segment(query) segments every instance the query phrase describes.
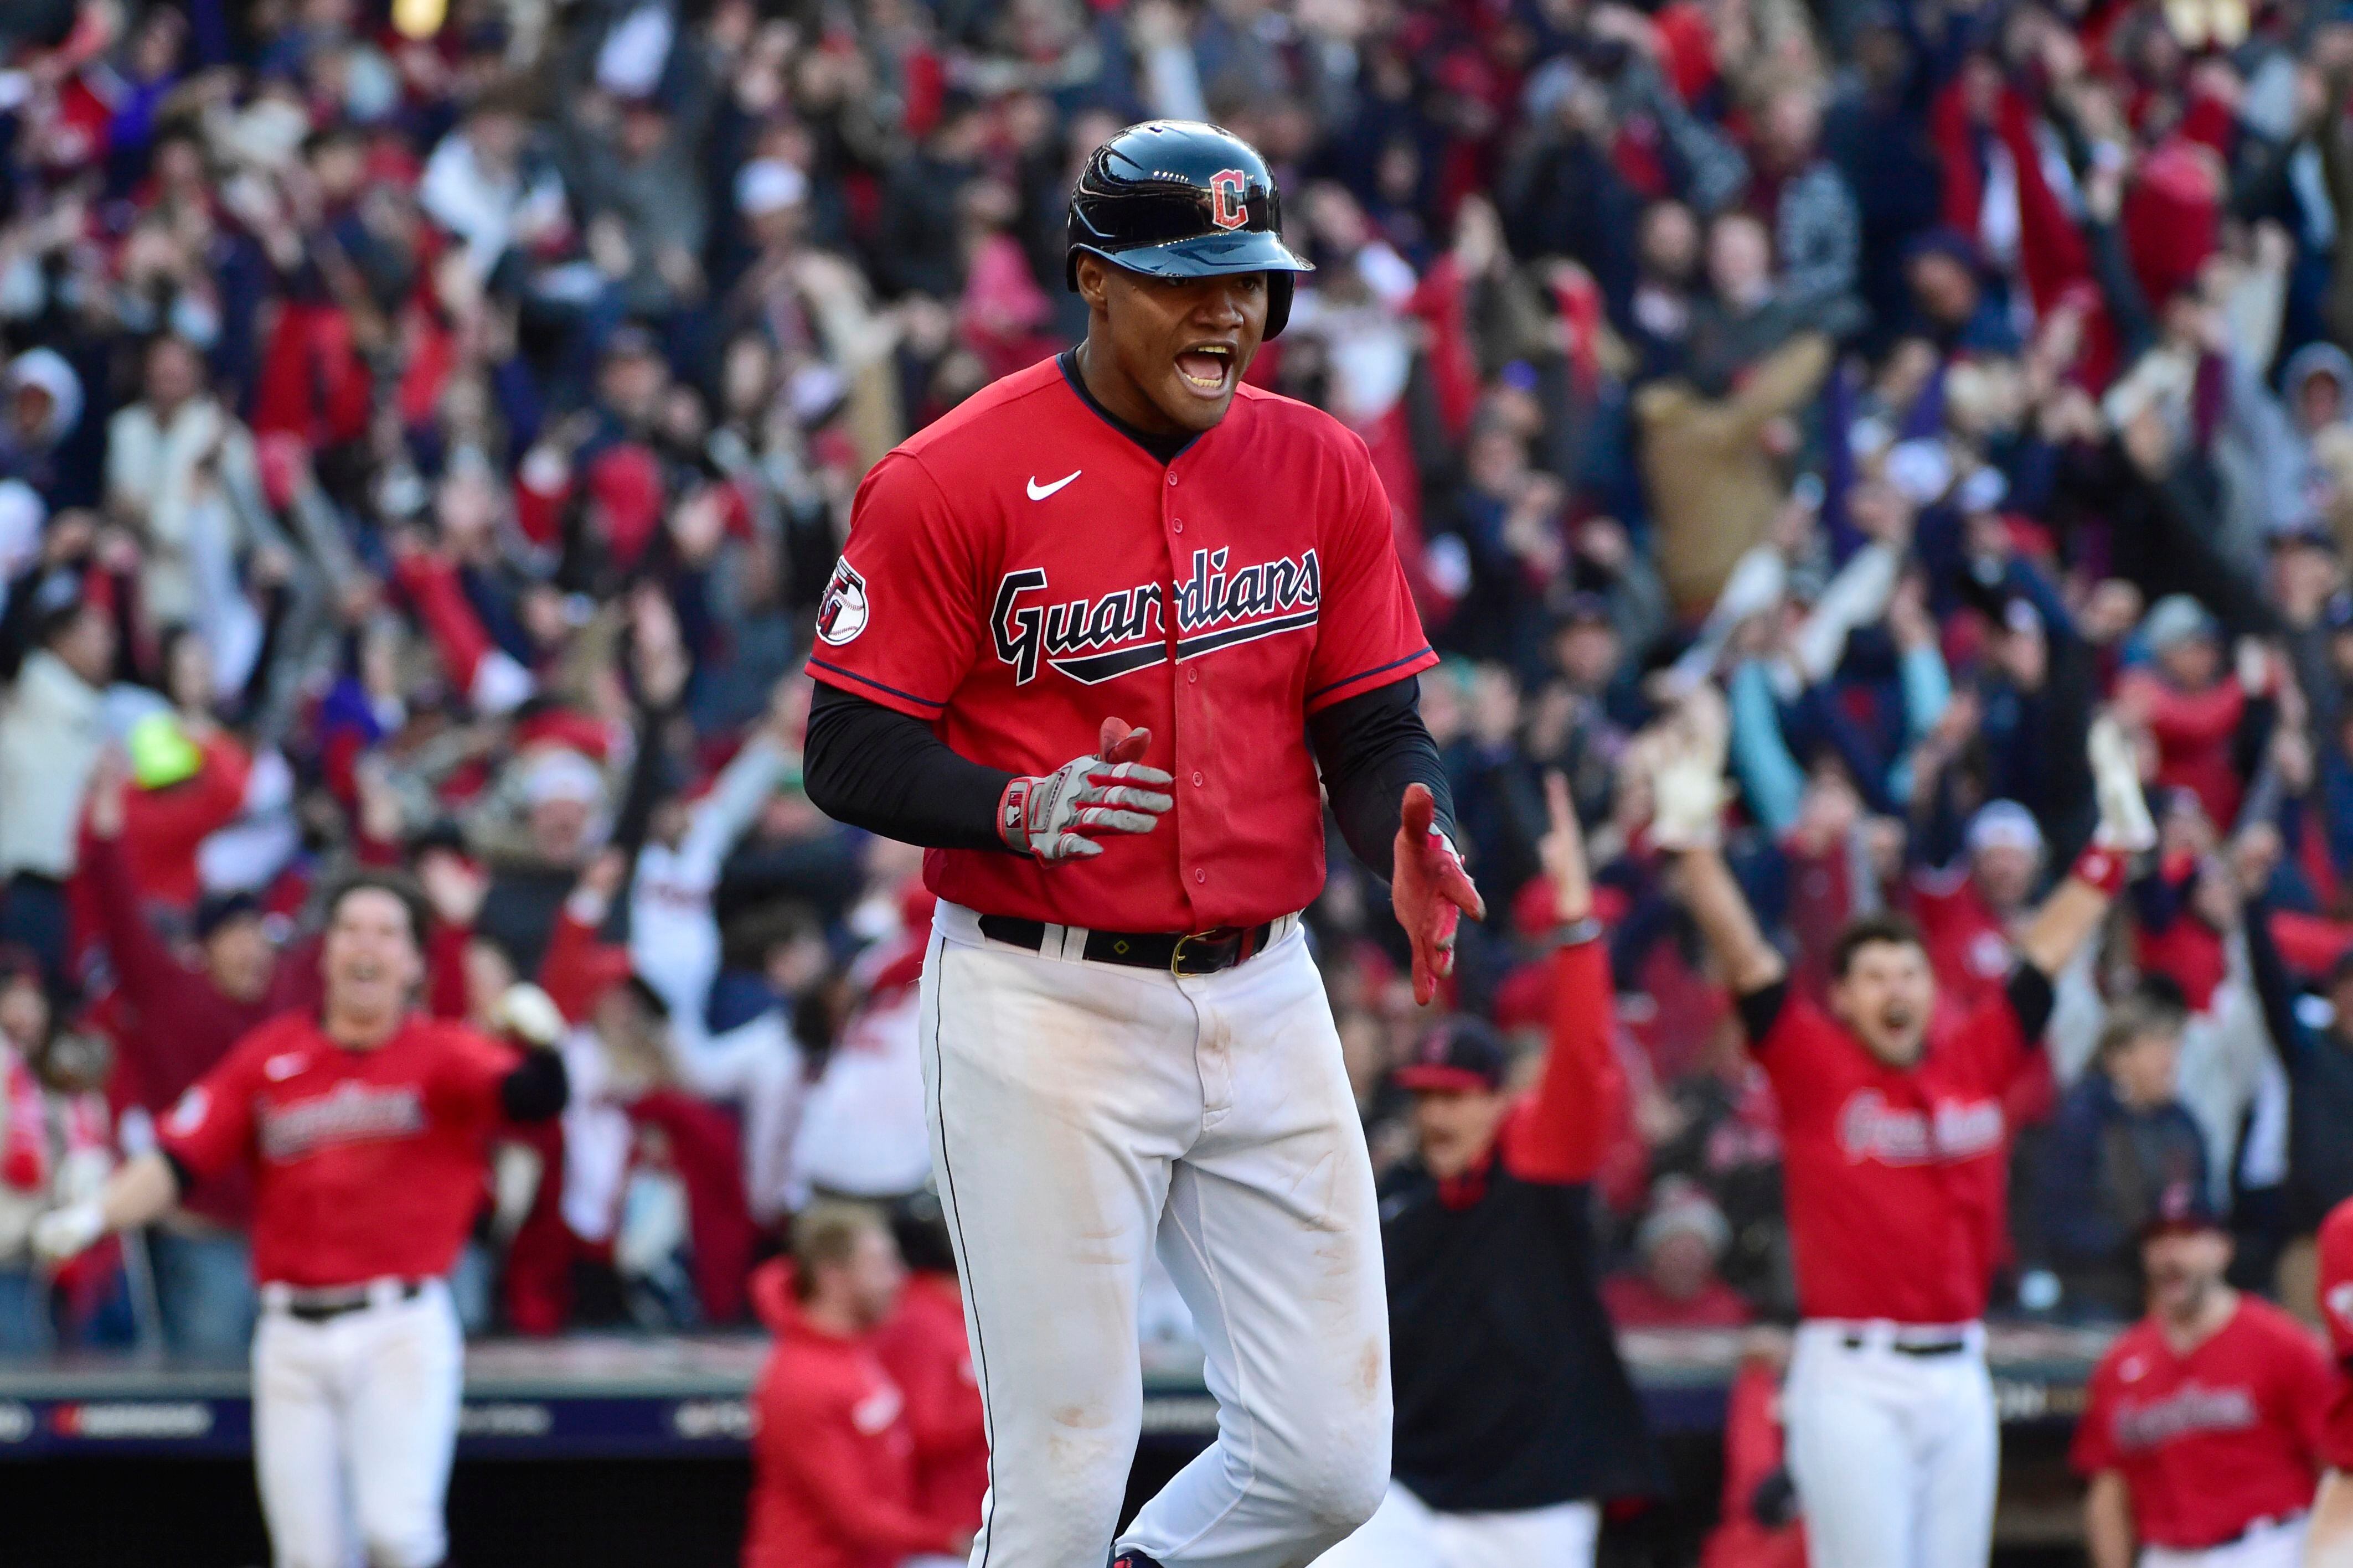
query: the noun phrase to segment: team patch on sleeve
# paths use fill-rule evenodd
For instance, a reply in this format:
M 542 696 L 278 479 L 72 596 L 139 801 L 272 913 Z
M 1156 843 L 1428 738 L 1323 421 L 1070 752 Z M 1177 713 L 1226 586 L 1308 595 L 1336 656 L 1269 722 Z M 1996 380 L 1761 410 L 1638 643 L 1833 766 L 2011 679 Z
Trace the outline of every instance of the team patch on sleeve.
M 192 1137 L 204 1124 L 210 1111 L 210 1094 L 203 1084 L 189 1087 L 172 1108 L 165 1120 L 165 1131 L 175 1137 Z
M 841 647 L 853 641 L 868 625 L 869 603 L 865 581 L 861 574 L 845 560 L 839 561 L 821 597 L 816 621 L 816 635 L 826 644 Z

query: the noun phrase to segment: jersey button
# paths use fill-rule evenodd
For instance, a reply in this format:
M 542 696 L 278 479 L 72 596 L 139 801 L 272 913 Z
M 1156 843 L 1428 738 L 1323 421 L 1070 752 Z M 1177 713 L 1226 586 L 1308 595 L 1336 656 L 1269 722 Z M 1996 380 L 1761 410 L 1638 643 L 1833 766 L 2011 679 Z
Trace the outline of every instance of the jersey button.
M 1198 683 L 1198 670 L 1187 669 L 1187 679 L 1189 684 Z
M 1198 771 L 1195 771 L 1192 775 L 1191 782 L 1197 787 L 1203 787 L 1205 781 L 1204 774 Z
M 1184 524 L 1181 519 L 1172 521 L 1172 531 L 1180 534 L 1184 531 Z
M 1205 868 L 1196 868 L 1194 877 L 1197 884 L 1206 884 L 1207 875 Z
M 1166 478 L 1167 486 L 1173 488 L 1178 484 L 1178 475 L 1172 470 L 1167 473 Z

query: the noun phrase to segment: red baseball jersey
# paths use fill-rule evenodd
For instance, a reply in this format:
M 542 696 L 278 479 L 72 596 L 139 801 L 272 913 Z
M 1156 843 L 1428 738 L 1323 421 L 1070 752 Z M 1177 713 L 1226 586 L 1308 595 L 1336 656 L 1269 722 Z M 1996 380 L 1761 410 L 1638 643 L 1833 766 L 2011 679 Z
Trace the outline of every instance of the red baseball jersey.
M 1909 884 L 1910 906 L 1938 984 L 1940 1014 L 1958 1016 L 2002 994 L 2016 958 L 2006 931 L 1966 870 L 1940 869 L 1915 874 Z
M 2290 1516 L 2309 1508 L 2315 1495 L 2319 1439 L 2328 1394 L 2326 1358 L 2310 1332 L 2284 1311 L 2258 1299 L 2243 1296 L 2229 1322 L 2185 1355 L 2176 1353 L 2155 1321 L 2145 1320 L 2119 1335 L 2094 1373 L 2071 1455 L 2075 1469 L 2088 1477 L 2108 1469 L 2122 1473 L 2129 1492 L 2137 1535 L 2143 1544 L 2191 1552 L 2232 1541 L 2257 1521 Z
M 2006 994 L 1933 1035 L 1920 1064 L 1910 1071 L 1883 1065 L 1843 1026 L 1793 990 L 1754 1053 L 1772 1081 L 1782 1112 L 1786 1201 L 1801 1314 L 1810 1318 L 1957 1325 L 1981 1317 L 2003 1231 L 2009 1141 L 2001 1093 L 2028 1058 L 2028 1046 Z
M 254 1177 L 253 1263 L 258 1279 L 309 1288 L 351 1285 L 380 1278 L 423 1279 L 448 1272 L 483 1198 L 488 1137 L 502 1118 L 499 1086 L 520 1060 L 513 1050 L 460 1025 L 414 1015 L 380 1047 L 355 1051 L 332 1044 L 308 1014 L 286 1014 L 250 1032 L 165 1115 L 160 1131 L 163 1148 L 199 1178 L 246 1161 Z
M 925 882 L 940 896 L 983 911 L 1104 929 L 1183 931 L 1258 922 L 1303 908 L 1324 883 L 1322 804 L 1303 720 L 1320 708 L 1434 665 L 1395 552 L 1391 509 L 1363 442 L 1317 409 L 1242 385 L 1224 419 L 1165 465 L 1097 413 L 1050 359 L 996 383 L 884 458 L 860 486 L 848 546 L 821 602 L 811 676 L 928 722 L 954 751 L 982 764 L 1038 775 L 1094 751 L 1106 716 L 1151 731 L 1146 763 L 1174 773 L 1176 805 L 1150 835 L 1104 837 L 1102 855 L 1050 868 L 1008 853 L 930 850 Z
M 2323 1454 L 2327 1466 L 2353 1475 L 2353 1198 L 2332 1208 L 2318 1234 L 2319 1296 L 2336 1367 Z

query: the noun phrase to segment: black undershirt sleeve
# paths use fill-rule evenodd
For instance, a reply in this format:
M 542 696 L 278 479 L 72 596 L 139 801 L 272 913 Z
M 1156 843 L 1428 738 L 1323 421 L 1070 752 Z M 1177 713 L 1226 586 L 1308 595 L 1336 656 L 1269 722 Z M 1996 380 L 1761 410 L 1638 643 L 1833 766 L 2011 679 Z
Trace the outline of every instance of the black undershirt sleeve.
M 522 1062 L 508 1073 L 499 1085 L 501 1105 L 508 1120 L 518 1123 L 545 1121 L 561 1113 L 568 1101 L 568 1075 L 563 1057 L 553 1049 L 535 1049 L 526 1052 Z
M 2031 963 L 2021 962 L 2013 968 L 2006 985 L 2007 996 L 2018 1020 L 2023 1037 L 2030 1046 L 2040 1046 L 2056 1004 L 2052 980 Z
M 837 820 L 901 841 L 934 847 L 1003 849 L 994 811 L 1012 773 L 975 763 L 953 752 L 923 723 L 865 699 L 820 683 L 813 700 L 803 758 L 805 786 L 812 802 Z M 1432 788 L 1440 827 L 1454 837 L 1451 796 L 1434 742 L 1418 715 L 1418 682 L 1410 677 L 1334 704 L 1309 720 L 1310 735 L 1344 837 L 1361 859 L 1388 877 L 1404 787 L 1419 780 Z
M 1012 773 L 977 764 L 955 753 L 923 722 L 861 697 L 819 682 L 813 697 L 803 755 L 804 786 L 811 802 L 834 819 L 892 839 L 927 847 L 1008 850 L 997 831 L 996 810 Z
M 1777 1022 L 1788 998 L 1789 983 L 1786 977 L 1736 997 L 1736 1005 L 1746 1039 L 1752 1050 L 1762 1045 Z
M 1399 827 L 1402 797 L 1408 784 L 1427 784 L 1436 800 L 1438 826 L 1461 848 L 1448 782 L 1437 748 L 1418 711 L 1419 679 L 1409 676 L 1336 702 L 1310 717 L 1307 728 L 1335 816 L 1350 848 L 1362 862 L 1386 879 L 1393 875 L 1394 839 Z

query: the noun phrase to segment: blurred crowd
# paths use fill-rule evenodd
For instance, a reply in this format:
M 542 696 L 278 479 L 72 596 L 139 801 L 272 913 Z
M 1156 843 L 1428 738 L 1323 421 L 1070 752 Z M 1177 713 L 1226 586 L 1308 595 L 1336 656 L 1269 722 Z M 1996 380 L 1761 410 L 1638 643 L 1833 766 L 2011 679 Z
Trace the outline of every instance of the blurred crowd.
M 1218 120 L 1265 150 L 1314 274 L 1249 379 L 1326 408 L 1371 445 L 1439 668 L 1421 685 L 1489 917 L 1435 1012 L 1414 1008 L 1385 893 L 1341 849 L 1310 921 L 1378 1162 L 1410 1146 L 1391 1071 L 1447 1010 L 1542 1032 L 1544 773 L 1564 772 L 1594 844 L 1632 1096 L 1600 1186 L 1621 1323 L 1728 1326 L 1790 1310 L 1776 1110 L 1647 838 L 1646 726 L 1696 682 L 1720 682 L 1733 711 L 1735 868 L 1813 988 L 1845 918 L 1892 908 L 1921 921 L 1950 1005 L 2002 984 L 2012 923 L 2090 831 L 2082 740 L 2095 705 L 2130 722 L 2164 831 L 2103 943 L 2062 981 L 2047 1068 L 2021 1083 L 2005 1310 L 2094 1321 L 2137 1309 L 2136 1237 L 2158 1194 L 2194 1180 L 2232 1214 L 2245 1279 L 2309 1301 L 2311 1231 L 2353 1175 L 2353 283 L 2337 234 L 2353 183 L 2353 21 L 2296 0 L 23 0 L 0 26 L 0 1349 L 155 1340 L 193 1353 L 241 1353 L 252 1311 L 235 1183 L 203 1189 L 167 1224 L 49 1275 L 23 1246 L 34 1213 L 90 1189 L 245 1028 L 315 994 L 313 891 L 354 864 L 413 870 L 436 914 L 430 1007 L 479 1019 L 513 979 L 537 979 L 566 1012 L 574 1102 L 556 1129 L 503 1145 L 460 1289 L 477 1331 L 744 1322 L 751 1271 L 813 1199 L 918 1195 L 929 1175 L 913 1020 L 927 903 L 916 853 L 829 823 L 800 791 L 801 653 L 864 468 L 977 386 L 1074 341 L 1084 310 L 1061 287 L 1063 202 L 1080 160 L 1118 125 L 1152 115 Z

